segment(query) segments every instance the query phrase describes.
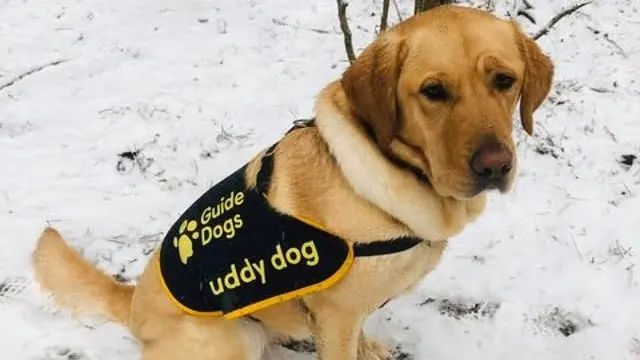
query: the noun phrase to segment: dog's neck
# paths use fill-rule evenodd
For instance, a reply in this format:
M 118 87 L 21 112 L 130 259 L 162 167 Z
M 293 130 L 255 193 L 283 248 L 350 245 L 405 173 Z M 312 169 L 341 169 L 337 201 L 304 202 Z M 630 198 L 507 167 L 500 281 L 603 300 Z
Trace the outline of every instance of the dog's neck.
M 356 193 L 408 227 L 418 237 L 433 241 L 445 240 L 442 229 L 447 228 L 447 217 L 442 209 L 444 200 L 412 172 L 394 165 L 380 150 L 354 117 L 350 116 L 344 95 L 334 87 L 328 87 L 320 95 L 316 104 L 315 119 L 320 133 L 346 179 Z

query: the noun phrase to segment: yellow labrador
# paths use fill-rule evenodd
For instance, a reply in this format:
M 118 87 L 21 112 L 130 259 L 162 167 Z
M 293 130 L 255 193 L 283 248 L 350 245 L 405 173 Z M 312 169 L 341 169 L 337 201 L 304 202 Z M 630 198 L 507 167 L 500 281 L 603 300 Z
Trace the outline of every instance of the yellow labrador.
M 80 315 L 98 315 L 125 325 L 141 343 L 143 360 L 258 360 L 270 343 L 290 339 L 314 339 L 321 360 L 386 359 L 389 355 L 387 348 L 364 335 L 361 327 L 367 316 L 385 302 L 409 290 L 436 267 L 448 240 L 484 211 L 486 192 L 495 189 L 503 193 L 510 191 L 516 171 L 517 159 L 512 134 L 512 115 L 520 99 L 520 122 L 528 134 L 533 132 L 533 113 L 545 99 L 553 82 L 553 64 L 533 40 L 525 35 L 515 23 L 498 18 L 486 12 L 464 7 L 445 6 L 414 16 L 388 30 L 366 48 L 340 79 L 329 83 L 318 95 L 313 124 L 287 133 L 269 155 L 263 151 L 242 170 L 247 189 L 255 189 L 267 155 L 273 166 L 265 198 L 277 211 L 310 221 L 353 245 L 407 237 L 421 240 L 404 249 L 377 256 L 355 257 L 346 272 L 330 286 L 263 307 L 234 318 L 200 316 L 182 310 L 167 293 L 158 271 L 159 252 L 155 253 L 135 286 L 118 283 L 83 259 L 63 241 L 57 230 L 46 228 L 32 256 L 37 280 L 60 304 Z

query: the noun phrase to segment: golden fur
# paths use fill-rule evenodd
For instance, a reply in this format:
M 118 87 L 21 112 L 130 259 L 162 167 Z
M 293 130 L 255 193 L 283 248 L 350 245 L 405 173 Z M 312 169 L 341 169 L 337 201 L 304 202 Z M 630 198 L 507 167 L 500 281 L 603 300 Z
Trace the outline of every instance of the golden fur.
M 315 115 L 317 126 L 294 131 L 283 138 L 276 150 L 273 179 L 267 198 L 279 210 L 312 220 L 352 243 L 409 235 L 431 240 L 404 252 L 385 256 L 358 258 L 345 278 L 326 290 L 264 309 L 252 315 L 261 323 L 246 319 L 229 320 L 195 317 L 181 312 L 168 298 L 158 284 L 156 252 L 135 287 L 117 283 L 81 258 L 54 229 L 46 228 L 32 256 L 36 277 L 45 290 L 53 293 L 58 303 L 80 315 L 100 315 L 126 326 L 142 344 L 142 360 L 257 360 L 273 340 L 314 338 L 321 360 L 386 359 L 387 348 L 363 335 L 362 326 L 367 316 L 384 302 L 409 290 L 437 265 L 448 240 L 481 214 L 484 208 L 486 189 L 478 185 L 468 166 L 471 157 L 489 138 L 515 154 L 512 132 L 512 115 L 519 99 L 522 126 L 530 135 L 533 130 L 533 114 L 548 94 L 553 79 L 553 65 L 536 44 L 512 22 L 500 20 L 486 12 L 463 7 L 445 6 L 420 14 L 386 31 L 346 70 L 342 78 L 329 84 L 318 96 Z M 395 165 L 388 158 L 392 155 L 424 171 L 432 186 L 420 182 L 414 174 Z M 246 181 L 253 187 L 262 154 L 251 161 Z M 511 170 L 499 190 L 509 191 L 515 175 L 515 155 Z M 512 85 L 497 91 L 497 81 L 508 82 Z M 498 72 L 512 79 L 497 80 Z

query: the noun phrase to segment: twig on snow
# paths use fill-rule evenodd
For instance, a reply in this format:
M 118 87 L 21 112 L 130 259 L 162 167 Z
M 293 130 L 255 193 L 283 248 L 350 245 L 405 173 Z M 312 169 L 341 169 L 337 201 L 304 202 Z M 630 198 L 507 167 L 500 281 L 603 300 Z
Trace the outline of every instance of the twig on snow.
M 562 11 L 556 15 L 543 27 L 533 36 L 533 39 L 536 40 L 549 33 L 552 28 L 562 19 L 576 12 L 580 9 L 589 4 L 593 1 L 588 1 L 568 8 Z
M 602 127 L 604 128 L 603 129 L 607 135 L 609 135 L 613 142 L 617 143 L 618 141 L 616 136 L 606 125 Z
M 1 91 L 14 85 L 26 77 L 32 75 L 45 69 L 51 67 L 59 65 L 67 61 L 68 60 L 57 60 L 37 67 L 25 72 L 25 73 L 21 74 L 7 82 L 1 85 L 0 86 L 0 91 Z
M 615 47 L 616 47 L 618 51 L 624 58 L 628 58 L 627 54 L 623 48 L 616 42 L 613 39 L 612 40 L 606 32 L 603 36 L 604 36 L 604 39 Z
M 346 17 L 346 8 L 348 7 L 348 3 L 343 0 L 337 0 L 338 10 L 338 15 L 340 22 L 340 26 L 344 36 L 344 40 L 345 48 L 350 63 L 353 63 L 355 60 L 355 53 L 353 48 L 351 31 L 349 27 L 347 18 Z
M 589 89 L 595 92 L 602 93 L 607 93 L 612 92 L 612 91 L 606 88 L 602 87 L 589 87 Z
M 290 27 L 294 29 L 299 30 L 297 29 L 304 30 L 314 32 L 321 34 L 339 34 L 339 32 L 335 31 L 318 28 L 312 28 L 302 27 L 285 22 L 284 19 L 282 19 L 272 18 L 272 23 L 276 25 Z
M 594 35 L 598 35 L 602 34 L 605 40 L 615 47 L 618 51 L 623 57 L 628 58 L 628 57 L 624 49 L 616 42 L 612 39 L 611 38 L 608 33 L 602 31 L 602 30 L 589 26 L 586 27 L 590 30 L 591 30 Z
M 576 251 L 582 263 L 583 261 L 584 263 L 584 259 L 576 241 L 574 236 L 571 233 L 571 238 Z
M 388 14 L 389 12 L 390 0 L 383 0 L 383 5 L 380 23 L 379 33 L 383 33 L 387 28 L 388 22 Z

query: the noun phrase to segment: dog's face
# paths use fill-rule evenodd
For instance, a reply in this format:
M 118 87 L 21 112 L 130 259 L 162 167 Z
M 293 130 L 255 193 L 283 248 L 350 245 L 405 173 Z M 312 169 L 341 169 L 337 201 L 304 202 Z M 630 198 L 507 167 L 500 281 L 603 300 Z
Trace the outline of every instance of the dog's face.
M 425 12 L 394 27 L 369 46 L 345 72 L 342 79 L 342 85 L 355 115 L 371 128 L 381 150 L 409 162 L 424 171 L 438 194 L 461 199 L 468 199 L 486 190 L 497 189 L 504 193 L 511 188 L 516 170 L 516 151 L 512 136 L 512 115 L 519 99 L 521 123 L 527 133 L 533 134 L 533 113 L 541 104 L 549 92 L 553 76 L 553 66 L 534 41 L 521 32 L 517 24 L 499 19 L 486 12 L 469 8 L 445 6 Z

